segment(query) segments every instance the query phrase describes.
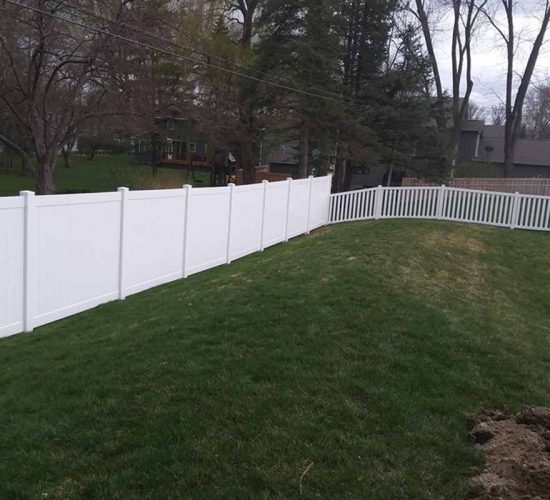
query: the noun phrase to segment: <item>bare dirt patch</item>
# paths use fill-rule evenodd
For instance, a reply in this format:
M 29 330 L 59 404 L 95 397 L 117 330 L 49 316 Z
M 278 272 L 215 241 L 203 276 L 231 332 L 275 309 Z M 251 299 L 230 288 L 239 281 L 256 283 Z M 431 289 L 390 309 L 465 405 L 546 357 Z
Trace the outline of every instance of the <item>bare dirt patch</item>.
M 481 498 L 516 499 L 550 499 L 550 408 L 536 407 L 526 407 L 514 415 L 506 409 L 489 411 L 472 418 L 470 422 L 471 426 L 470 435 L 478 448 L 484 452 L 486 459 L 485 466 L 482 472 L 473 478 L 476 489 L 474 497 Z

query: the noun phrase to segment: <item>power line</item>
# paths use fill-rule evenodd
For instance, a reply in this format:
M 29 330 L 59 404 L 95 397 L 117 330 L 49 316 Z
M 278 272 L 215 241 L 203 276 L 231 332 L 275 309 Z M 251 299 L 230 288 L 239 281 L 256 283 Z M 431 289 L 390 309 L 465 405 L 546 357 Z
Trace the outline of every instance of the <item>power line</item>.
M 194 46 L 179 44 L 173 41 L 140 28 L 99 14 L 84 8 L 71 5 L 63 1 L 58 2 L 67 7 L 80 14 L 92 16 L 102 20 L 113 25 L 128 29 L 165 43 L 180 49 L 184 49 L 193 51 L 203 56 L 211 58 L 243 69 L 249 72 L 264 76 L 264 73 L 248 66 L 204 51 Z M 341 94 L 316 88 L 310 88 L 317 93 L 335 97 L 342 99 Z M 169 27 L 189 38 L 189 35 L 179 28 L 168 23 L 164 23 Z M 287 78 L 277 76 L 277 80 L 294 84 L 295 82 Z
M 330 100 L 343 104 L 347 103 L 342 98 L 330 97 L 332 96 L 318 94 L 297 88 L 288 86 L 275 82 L 261 78 L 249 75 L 204 61 L 199 61 L 191 57 L 180 54 L 171 50 L 165 49 L 121 35 L 99 28 L 94 27 L 73 19 L 68 19 L 42 9 L 28 5 L 24 5 L 12 0 L 4 0 L 5 2 L 15 6 L 43 14 L 51 18 L 72 24 L 88 30 L 141 46 L 150 50 L 154 50 L 198 65 L 202 65 L 244 78 L 292 92 L 321 99 Z

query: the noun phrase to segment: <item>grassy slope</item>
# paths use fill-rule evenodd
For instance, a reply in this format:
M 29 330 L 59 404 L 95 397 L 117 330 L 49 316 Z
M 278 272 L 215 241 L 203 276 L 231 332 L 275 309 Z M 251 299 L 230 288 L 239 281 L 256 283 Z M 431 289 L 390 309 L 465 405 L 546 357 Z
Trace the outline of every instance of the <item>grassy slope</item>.
M 254 498 L 299 496 L 299 477 L 310 462 L 314 463 L 302 481 L 304 498 L 461 498 L 467 494 L 466 471 L 480 460 L 466 438 L 464 414 L 490 405 L 550 404 L 550 235 L 445 223 L 413 221 L 383 221 L 334 226 L 223 267 L 128 298 L 0 343 L 0 497 L 72 498 L 84 496 L 100 498 Z
M 100 155 L 91 161 L 82 156 L 76 156 L 72 158 L 72 167 L 67 170 L 59 159 L 55 173 L 55 181 L 56 189 L 60 192 L 89 192 L 112 191 L 121 186 L 141 188 L 146 187 L 156 188 L 171 187 L 179 187 L 188 181 L 192 184 L 192 177 L 184 172 L 163 168 L 159 169 L 157 179 L 153 178 L 152 171 L 149 166 L 137 165 L 131 155 Z M 10 196 L 17 195 L 22 190 L 34 190 L 34 179 L 22 177 L 16 173 L 12 174 L 0 173 L 0 196 Z M 204 178 L 204 174 L 197 174 L 197 178 Z

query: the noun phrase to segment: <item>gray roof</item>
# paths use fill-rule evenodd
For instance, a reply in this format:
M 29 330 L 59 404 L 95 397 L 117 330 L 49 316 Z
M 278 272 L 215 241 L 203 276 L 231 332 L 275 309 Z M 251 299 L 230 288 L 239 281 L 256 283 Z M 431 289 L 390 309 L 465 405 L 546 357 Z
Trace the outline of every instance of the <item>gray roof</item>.
M 504 163 L 504 147 L 505 141 L 504 126 L 496 125 L 486 125 L 481 121 L 473 120 L 469 120 L 464 122 L 462 131 L 467 134 L 478 133 L 480 138 L 478 154 L 477 158 L 473 158 L 474 154 L 473 149 L 468 156 L 473 159 L 495 163 Z M 514 163 L 520 165 L 545 166 L 550 167 L 550 140 L 518 139 L 516 142 L 516 151 Z M 469 147 L 473 147 L 471 141 Z

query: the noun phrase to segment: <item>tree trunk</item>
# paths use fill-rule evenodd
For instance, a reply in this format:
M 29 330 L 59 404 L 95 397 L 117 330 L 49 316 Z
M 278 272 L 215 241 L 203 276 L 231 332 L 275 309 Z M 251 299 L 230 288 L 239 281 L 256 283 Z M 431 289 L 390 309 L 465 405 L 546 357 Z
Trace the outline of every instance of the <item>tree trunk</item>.
M 25 153 L 25 154 L 21 155 L 21 176 L 26 177 L 34 177 L 36 173 L 33 166 L 32 161 L 32 160 L 29 155 Z
M 504 177 L 510 177 L 514 166 L 515 152 L 515 140 L 513 132 L 512 127 L 507 124 L 505 127 L 505 133 L 504 156 Z
M 255 110 L 251 98 L 253 94 L 257 89 L 251 86 L 250 82 L 245 78 L 241 77 L 239 82 L 238 99 L 239 121 L 240 129 L 239 134 L 240 166 L 243 172 L 243 184 L 252 184 L 256 182 L 255 169 L 258 156 L 258 152 L 259 136 L 255 121 Z M 257 0 L 244 2 L 238 2 L 238 9 L 242 16 L 242 29 L 239 44 L 246 53 L 251 50 L 254 29 L 255 17 L 258 7 L 259 9 Z
M 36 187 L 36 194 L 42 195 L 49 194 L 53 194 L 55 191 L 54 177 L 55 163 L 55 152 L 48 152 L 39 158 L 39 169 Z
M 95 157 L 95 155 L 97 151 L 98 146 L 92 146 L 90 153 L 88 156 L 88 161 L 92 161 Z
M 342 192 L 343 181 L 344 173 L 344 162 L 340 155 L 338 155 L 335 162 L 335 170 L 333 178 L 333 182 L 332 191 L 336 193 Z
M 6 136 L 0 134 L 0 142 L 6 146 L 20 156 L 22 163 L 22 173 L 24 176 L 35 177 L 35 172 L 32 163 L 32 161 L 28 153 L 17 144 Z
M 425 43 L 431 65 L 436 89 L 437 103 L 436 121 L 438 128 L 443 132 L 447 126 L 446 114 L 444 106 L 444 94 L 441 76 L 439 69 L 438 61 L 435 50 L 432 37 L 432 32 L 428 16 L 422 0 L 416 0 L 416 12 L 421 25 Z
M 353 165 L 352 160 L 348 159 L 346 159 L 344 163 L 345 163 L 344 178 L 343 191 L 349 191 L 351 187 L 351 183 L 353 174 Z
M 62 147 L 62 154 L 64 162 L 64 167 L 67 168 L 71 168 L 71 164 L 70 151 L 68 147 L 64 147 L 63 149 Z
M 335 174 L 333 180 L 333 190 L 336 192 L 344 192 L 349 190 L 351 185 L 352 177 L 352 163 L 349 159 L 344 156 L 339 154 L 336 161 Z
M 254 184 L 256 180 L 255 177 L 255 158 L 254 149 L 255 151 L 253 140 L 251 137 L 243 137 L 241 141 L 240 148 L 240 166 L 243 172 L 243 184 Z
M 352 163 L 350 159 L 350 146 L 346 139 L 342 139 L 342 132 L 340 132 L 340 138 L 337 153 L 333 186 L 335 192 L 344 192 L 349 190 L 352 178 Z
M 387 187 L 391 187 L 392 183 L 393 173 L 394 165 L 393 160 L 392 160 L 387 173 L 387 181 L 386 183 Z
M 309 168 L 309 127 L 305 120 L 302 124 L 300 132 L 300 141 L 299 152 L 300 156 L 299 161 L 299 178 L 305 178 L 308 176 Z

